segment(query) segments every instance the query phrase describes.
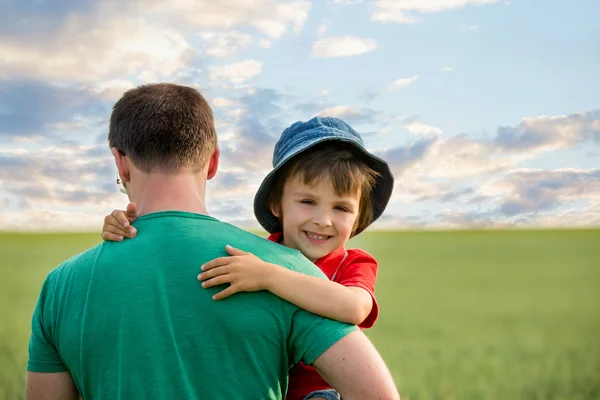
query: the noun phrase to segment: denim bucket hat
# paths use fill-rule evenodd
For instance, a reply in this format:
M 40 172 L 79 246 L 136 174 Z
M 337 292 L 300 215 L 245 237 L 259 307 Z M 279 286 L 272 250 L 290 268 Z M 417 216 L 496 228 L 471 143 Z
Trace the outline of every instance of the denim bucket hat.
M 394 180 L 391 170 L 385 161 L 369 153 L 364 146 L 361 136 L 351 127 L 340 119 L 331 117 L 317 117 L 305 122 L 299 121 L 284 130 L 274 149 L 273 158 L 273 169 L 264 179 L 254 199 L 254 213 L 258 221 L 268 233 L 282 232 L 282 227 L 278 218 L 272 214 L 268 203 L 268 199 L 279 170 L 287 162 L 295 156 L 307 150 L 320 143 L 327 141 L 336 141 L 349 143 L 353 145 L 361 156 L 362 160 L 379 174 L 371 194 L 373 211 L 373 222 L 379 218 L 387 206 L 393 190 Z M 354 236 L 361 232 L 357 231 Z

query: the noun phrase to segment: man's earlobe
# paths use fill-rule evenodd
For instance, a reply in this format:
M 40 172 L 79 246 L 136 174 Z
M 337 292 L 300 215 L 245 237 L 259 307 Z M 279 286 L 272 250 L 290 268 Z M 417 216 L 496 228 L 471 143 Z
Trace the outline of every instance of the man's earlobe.
M 209 161 L 208 171 L 207 176 L 207 180 L 213 179 L 215 175 L 216 175 L 218 168 L 220 153 L 220 149 L 217 147 L 213 153 Z

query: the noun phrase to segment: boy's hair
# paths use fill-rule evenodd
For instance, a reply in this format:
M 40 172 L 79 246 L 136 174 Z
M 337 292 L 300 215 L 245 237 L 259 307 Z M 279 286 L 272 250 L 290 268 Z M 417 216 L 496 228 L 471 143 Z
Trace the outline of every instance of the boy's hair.
M 114 105 L 110 120 L 108 139 L 110 148 L 115 147 L 123 154 L 127 155 L 136 167 L 147 173 L 154 171 L 172 173 L 187 167 L 198 170 L 204 167 L 217 146 L 217 140 L 213 117 L 212 109 L 202 95 L 194 88 L 171 84 L 162 83 L 145 85 L 127 91 L 119 101 Z
M 280 207 L 285 185 L 290 179 L 298 175 L 302 176 L 304 183 L 308 185 L 316 183 L 325 178 L 330 179 L 336 194 L 340 196 L 360 194 L 358 217 L 352 232 L 354 234 L 357 230 L 361 231 L 372 222 L 373 214 L 371 194 L 379 174 L 365 163 L 356 152 L 353 145 L 336 141 L 328 141 L 317 145 L 299 154 L 288 161 L 277 173 L 268 201 L 270 206 Z

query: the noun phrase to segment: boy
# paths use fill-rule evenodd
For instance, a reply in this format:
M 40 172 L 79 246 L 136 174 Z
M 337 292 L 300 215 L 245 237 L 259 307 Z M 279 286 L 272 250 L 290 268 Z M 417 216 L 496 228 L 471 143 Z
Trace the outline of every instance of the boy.
M 254 210 L 257 220 L 271 234 L 268 239 L 298 250 L 317 265 L 330 280 L 312 277 L 275 265 L 264 262 L 251 253 L 230 247 L 225 248 L 229 256 L 215 259 L 202 266 L 198 278 L 206 288 L 229 283 L 228 287 L 214 296 L 217 301 L 241 291 L 267 290 L 293 304 L 319 315 L 357 325 L 363 329 L 372 327 L 378 316 L 378 306 L 374 294 L 377 269 L 377 262 L 371 255 L 359 249 L 344 249 L 347 241 L 364 230 L 383 213 L 393 190 L 393 176 L 386 162 L 372 155 L 364 148 L 362 138 L 346 123 L 336 118 L 317 117 L 305 122 L 297 122 L 284 131 L 275 147 L 273 163 L 274 168 L 264 180 L 255 197 Z M 313 367 L 298 363 L 290 370 L 287 400 L 339 399 L 339 395 L 323 380 Z M 128 224 L 136 218 L 135 205 L 131 202 L 126 213 L 118 210 L 106 217 L 102 235 L 105 240 L 121 240 L 125 237 L 135 237 L 135 229 Z

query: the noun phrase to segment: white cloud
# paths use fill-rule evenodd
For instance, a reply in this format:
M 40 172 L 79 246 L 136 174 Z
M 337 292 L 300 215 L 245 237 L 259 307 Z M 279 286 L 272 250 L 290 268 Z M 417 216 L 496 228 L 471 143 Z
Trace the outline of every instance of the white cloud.
M 440 128 L 420 123 L 416 122 L 415 123 L 411 123 L 405 126 L 408 131 L 414 135 L 427 135 L 429 134 L 440 135 L 444 132 Z
M 88 209 L 76 210 L 57 210 L 49 208 L 31 208 L 31 209 L 15 211 L 4 211 L 0 212 L 0 230 L 11 231 L 71 231 L 75 232 L 88 231 L 101 231 L 104 216 L 111 212 L 112 208 L 107 208 L 99 210 Z
M 229 107 L 233 105 L 234 103 L 231 99 L 221 98 L 216 98 L 212 100 L 212 104 L 214 107 L 223 108 Z
M 401 23 L 408 24 L 420 21 L 414 14 L 416 13 L 421 14 L 434 13 L 463 7 L 471 5 L 478 5 L 494 3 L 501 0 L 404 0 L 400 1 L 396 0 L 380 0 L 375 3 L 376 7 L 371 17 L 372 20 L 380 22 Z
M 118 100 L 126 91 L 135 87 L 133 83 L 127 80 L 121 79 L 114 79 L 116 80 L 105 81 L 98 84 L 90 90 L 96 94 L 100 97 L 107 100 L 114 101 Z
M 321 58 L 344 57 L 359 55 L 370 52 L 378 48 L 376 40 L 354 37 L 346 37 L 332 37 L 320 39 L 313 44 L 312 53 L 312 58 Z
M 145 1 L 139 1 L 140 8 L 169 19 L 174 25 L 185 25 L 187 29 L 203 30 L 230 29 L 236 26 L 250 25 L 260 32 L 274 39 L 281 38 L 291 25 L 295 33 L 299 33 L 303 26 L 308 14 L 311 5 L 310 1 L 298 0 L 287 2 L 281 2 L 269 0 L 258 0 L 244 1 L 232 0 L 210 1 L 173 0 L 169 2 L 155 1 L 150 5 Z
M 390 89 L 393 90 L 398 90 L 403 89 L 415 82 L 418 78 L 420 76 L 416 75 L 406 78 L 401 78 L 394 81 L 390 84 Z
M 478 26 L 476 25 L 461 25 L 458 27 L 462 30 L 477 30 L 478 28 Z
M 233 56 L 238 52 L 240 48 L 251 44 L 255 41 L 252 36 L 236 31 L 222 33 L 220 32 L 209 32 L 201 33 L 200 36 L 207 45 L 206 52 L 207 55 L 217 58 L 225 58 Z
M 325 36 L 327 29 L 328 28 L 324 25 L 322 25 L 317 28 L 317 33 L 319 37 L 321 37 Z
M 443 67 L 439 70 L 447 72 L 452 71 L 455 69 L 451 67 Z
M 266 39 L 262 39 L 258 41 L 260 42 L 259 43 L 260 47 L 265 48 L 270 48 L 272 46 L 272 42 L 270 40 Z
M 210 66 L 208 67 L 210 78 L 213 80 L 225 79 L 235 84 L 241 84 L 261 74 L 263 70 L 263 62 L 255 60 L 246 60 L 227 65 L 219 66 Z
M 104 80 L 129 79 L 135 77 L 144 83 L 167 79 L 188 65 L 197 49 L 190 45 L 185 38 L 192 33 L 206 31 L 215 32 L 214 42 L 208 46 L 208 54 L 217 57 L 229 56 L 250 41 L 247 34 L 233 36 L 220 32 L 240 26 L 253 28 L 272 39 L 278 39 L 291 29 L 297 34 L 302 29 L 311 5 L 307 0 L 294 0 L 286 2 L 267 0 L 236 1 L 232 0 L 214 1 L 175 0 L 168 2 L 153 0 L 134 0 L 124 3 L 113 0 L 99 0 L 88 13 L 72 12 L 60 23 L 49 29 L 18 36 L 0 33 L 0 77 L 15 79 L 28 78 L 56 81 L 94 82 Z M 271 42 L 267 39 L 260 39 L 261 47 L 269 47 Z M 32 14 L 23 16 L 33 23 L 39 16 Z
M 363 2 L 363 0 L 333 0 L 333 3 L 343 5 L 347 5 L 358 4 Z
M 342 119 L 360 119 L 364 117 L 364 116 L 360 109 L 354 107 L 348 106 L 335 106 L 326 109 L 318 113 L 319 116 L 330 117 L 336 117 Z
M 52 80 L 79 81 L 96 81 L 104 79 L 122 79 L 126 76 L 132 76 L 145 71 L 156 76 L 170 76 L 187 64 L 193 51 L 191 47 L 180 33 L 170 28 L 153 25 L 141 18 L 127 17 L 114 17 L 105 21 L 101 24 L 90 17 L 74 15 L 55 33 L 49 33 L 38 40 L 27 40 L 27 36 L 0 38 L 4 45 L 0 47 L 0 75 L 5 74 L 14 78 L 32 78 Z
M 539 226 L 554 227 L 585 227 L 600 226 L 600 201 L 584 208 L 572 208 L 565 211 L 560 211 L 552 213 L 542 213 L 535 215 L 532 219 L 531 223 Z

